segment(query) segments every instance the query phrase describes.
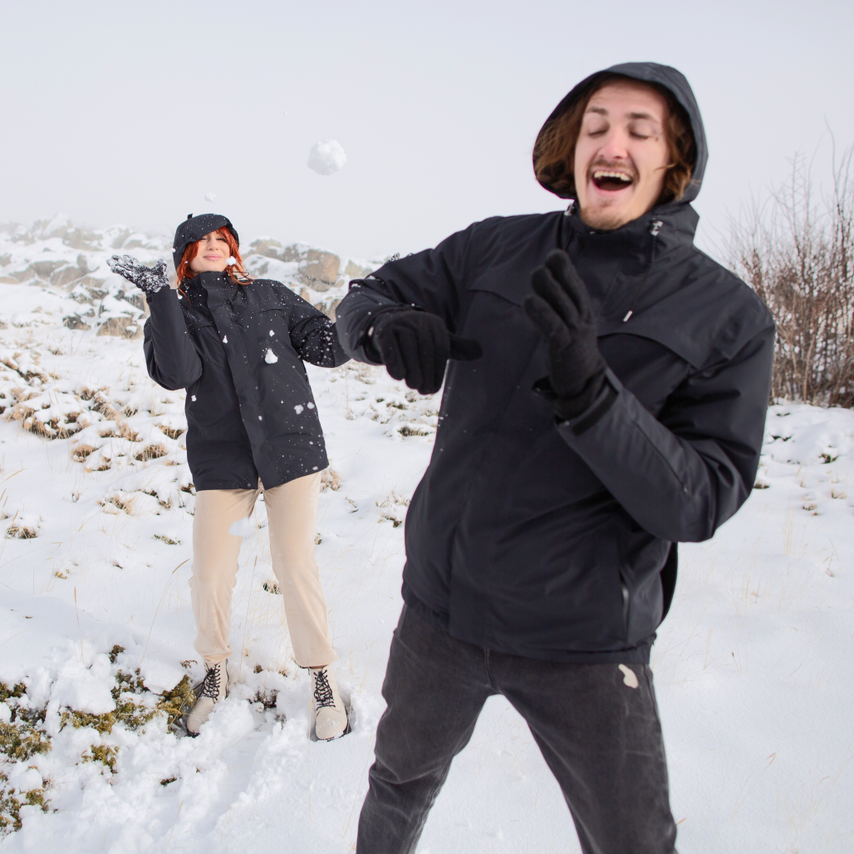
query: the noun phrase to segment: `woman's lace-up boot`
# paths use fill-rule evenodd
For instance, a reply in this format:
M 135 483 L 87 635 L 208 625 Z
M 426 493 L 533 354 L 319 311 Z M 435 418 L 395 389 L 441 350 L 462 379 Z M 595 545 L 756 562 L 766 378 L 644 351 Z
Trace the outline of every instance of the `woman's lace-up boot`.
M 312 677 L 312 708 L 315 724 L 315 734 L 318 740 L 331 740 L 346 734 L 349 730 L 349 726 L 346 709 L 339 693 L 333 672 L 329 666 L 309 670 Z
M 208 666 L 206 663 L 206 674 L 204 680 L 194 689 L 197 699 L 195 704 L 187 717 L 186 725 L 188 734 L 194 737 L 198 735 L 201 725 L 207 721 L 216 703 L 225 698 L 227 694 L 228 681 L 227 660 Z

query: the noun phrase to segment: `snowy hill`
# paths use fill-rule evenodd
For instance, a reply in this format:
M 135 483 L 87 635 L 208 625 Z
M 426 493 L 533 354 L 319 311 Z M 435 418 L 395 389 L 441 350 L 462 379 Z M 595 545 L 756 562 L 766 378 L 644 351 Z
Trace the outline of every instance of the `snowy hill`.
M 61 312 L 63 325 L 72 329 L 95 329 L 98 334 L 132 338 L 142 336 L 141 321 L 145 313 L 144 297 L 137 289 L 110 271 L 105 262 L 112 254 L 132 254 L 147 265 L 160 258 L 168 260 L 170 272 L 174 276 L 170 237 L 159 235 L 150 236 L 121 226 L 98 230 L 86 230 L 73 226 L 63 214 L 57 214 L 53 219 L 38 221 L 29 227 L 18 224 L 0 224 L 0 285 L 28 284 L 43 288 L 54 296 L 51 305 L 53 312 Z M 252 276 L 272 278 L 290 285 L 307 299 L 331 312 L 346 289 L 346 282 L 378 266 L 380 262 L 357 261 L 300 244 L 285 245 L 270 237 L 261 237 L 245 243 L 241 249 L 246 268 Z
M 309 678 L 293 664 L 281 603 L 272 583 L 262 501 L 241 555 L 232 632 L 231 693 L 196 740 L 175 737 L 167 723 L 184 686 L 200 677 L 188 587 L 194 497 L 186 457 L 182 394 L 157 388 L 146 375 L 140 339 L 143 301 L 104 265 L 110 254 L 130 252 L 147 262 L 170 255 L 170 241 L 117 227 L 88 233 L 60 218 L 0 232 L 0 771 L 0 852 L 127 852 L 290 851 L 338 854 L 352 850 L 382 701 L 380 687 L 397 614 L 406 506 L 431 454 L 439 397 L 419 397 L 378 369 L 352 363 L 331 371 L 308 367 L 332 460 L 321 497 L 317 553 L 330 611 L 339 680 L 354 709 L 352 734 L 329 744 L 308 741 Z M 682 548 L 677 596 L 652 655 L 669 760 L 680 850 L 695 852 L 848 852 L 854 844 L 852 741 L 850 733 L 854 590 L 854 412 L 782 404 L 771 408 L 758 486 L 742 512 L 707 543 Z M 457 760 L 421 839 L 421 853 L 579 850 L 562 797 L 519 716 L 501 698 L 489 701 L 469 747 Z M 244 242 L 250 272 L 279 279 L 329 311 L 368 262 L 267 238 Z

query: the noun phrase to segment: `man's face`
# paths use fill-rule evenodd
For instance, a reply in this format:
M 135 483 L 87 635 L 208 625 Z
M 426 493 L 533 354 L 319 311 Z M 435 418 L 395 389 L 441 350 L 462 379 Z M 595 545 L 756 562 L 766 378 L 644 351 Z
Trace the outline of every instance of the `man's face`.
M 613 230 L 641 216 L 654 206 L 662 191 L 669 160 L 669 148 L 666 136 L 666 123 L 669 113 L 665 99 L 654 88 L 632 81 L 619 81 L 606 84 L 591 96 L 583 117 L 574 157 L 574 174 L 581 217 L 586 224 L 596 229 Z
M 191 270 L 196 273 L 216 271 L 220 272 L 224 271 L 231 254 L 228 242 L 220 231 L 214 231 L 204 236 L 198 243 L 199 247 L 196 256 L 191 260 L 189 265 Z

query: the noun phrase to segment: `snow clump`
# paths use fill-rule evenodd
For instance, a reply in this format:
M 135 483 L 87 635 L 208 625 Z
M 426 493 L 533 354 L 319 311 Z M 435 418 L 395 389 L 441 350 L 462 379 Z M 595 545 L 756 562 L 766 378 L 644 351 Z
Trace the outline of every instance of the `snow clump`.
M 347 163 L 346 155 L 341 145 L 336 140 L 323 140 L 318 142 L 311 148 L 307 164 L 316 173 L 323 176 L 329 176 L 343 168 Z
M 229 534 L 233 536 L 237 536 L 247 540 L 252 537 L 255 531 L 255 526 L 249 517 L 235 521 L 229 528 Z

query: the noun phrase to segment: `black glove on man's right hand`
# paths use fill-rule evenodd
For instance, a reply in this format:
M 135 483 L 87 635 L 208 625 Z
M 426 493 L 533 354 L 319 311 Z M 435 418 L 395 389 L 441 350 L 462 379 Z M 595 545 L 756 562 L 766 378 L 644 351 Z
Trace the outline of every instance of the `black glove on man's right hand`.
M 385 311 L 378 316 L 369 329 L 366 349 L 385 365 L 391 377 L 398 380 L 405 380 L 407 385 L 422 394 L 433 394 L 441 388 L 448 359 L 471 361 L 482 357 L 482 348 L 477 341 L 460 337 L 450 333 L 441 318 L 428 312 L 411 309 Z
M 107 262 L 111 271 L 121 276 L 149 295 L 157 292 L 165 287 L 169 288 L 169 283 L 165 276 L 166 262 L 160 260 L 150 269 L 136 259 L 129 255 L 119 256 L 113 255 Z

